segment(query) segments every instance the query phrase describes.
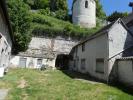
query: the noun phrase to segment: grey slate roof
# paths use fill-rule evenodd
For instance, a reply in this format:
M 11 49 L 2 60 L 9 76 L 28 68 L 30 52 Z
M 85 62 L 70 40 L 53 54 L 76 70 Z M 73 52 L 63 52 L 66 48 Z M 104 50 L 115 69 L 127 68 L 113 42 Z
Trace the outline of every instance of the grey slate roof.
M 122 18 L 122 20 L 123 20 L 125 24 L 127 24 L 133 20 L 133 13 L 131 13 L 126 17 Z
M 86 42 L 99 36 L 105 33 L 108 33 L 108 31 L 112 26 L 115 22 L 113 22 L 108 25 L 102 28 L 97 32 L 89 36 L 84 40 L 80 42 L 80 43 L 75 46 L 77 46 Z

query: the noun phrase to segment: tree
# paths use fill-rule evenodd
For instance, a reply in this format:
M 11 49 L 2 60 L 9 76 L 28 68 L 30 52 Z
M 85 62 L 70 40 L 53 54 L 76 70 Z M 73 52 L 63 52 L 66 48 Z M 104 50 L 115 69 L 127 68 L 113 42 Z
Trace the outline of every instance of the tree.
M 50 0 L 50 10 L 55 13 L 55 17 L 59 19 L 66 20 L 67 20 L 68 16 L 68 7 L 67 0 Z
M 34 8 L 37 9 L 44 9 L 49 8 L 49 0 L 35 0 L 34 3 Z
M 67 0 L 50 0 L 50 7 L 51 11 L 55 11 L 62 10 L 68 12 L 68 9 Z
M 107 21 L 111 22 L 115 21 L 119 18 L 122 18 L 127 16 L 129 14 L 127 12 L 123 13 L 115 11 L 116 12 L 114 12 L 109 16 L 107 17 Z
M 103 6 L 101 5 L 99 0 L 96 0 L 96 16 L 100 19 L 106 19 L 106 15 L 103 9 Z
M 33 9 L 43 9 L 50 8 L 49 5 L 49 0 L 22 0 L 27 4 Z
M 14 33 L 15 41 L 15 47 L 17 52 L 26 50 L 31 39 L 31 31 L 30 33 L 32 18 L 29 11 L 29 6 L 22 1 L 24 0 L 8 0 L 8 7 L 10 19 L 12 27 Z
M 32 7 L 34 4 L 34 0 L 23 0 L 25 3 Z

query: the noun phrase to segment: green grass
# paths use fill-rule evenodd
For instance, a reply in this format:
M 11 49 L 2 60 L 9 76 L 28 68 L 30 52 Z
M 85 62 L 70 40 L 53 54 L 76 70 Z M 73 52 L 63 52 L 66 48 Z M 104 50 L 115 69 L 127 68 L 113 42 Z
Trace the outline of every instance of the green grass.
M 9 72 L 4 78 L 0 79 L 0 88 L 4 88 L 9 89 L 9 95 L 7 96 L 7 100 L 133 100 L 133 96 L 123 92 L 120 90 L 113 87 L 111 87 L 105 84 L 93 84 L 91 83 L 78 80 L 75 80 L 71 78 L 62 72 L 57 70 L 40 71 L 27 69 L 13 69 L 9 71 Z M 25 80 L 26 83 L 25 86 L 20 88 L 19 86 L 22 80 Z
M 55 36 L 60 35 L 64 36 L 79 37 L 81 38 L 92 34 L 99 30 L 100 28 L 101 27 L 92 28 L 94 29 L 81 28 L 78 26 L 74 25 L 71 23 L 67 21 L 60 20 L 56 18 L 49 16 L 43 15 L 38 13 L 34 13 L 32 14 L 33 18 L 33 32 L 32 30 L 33 35 L 44 35 Z

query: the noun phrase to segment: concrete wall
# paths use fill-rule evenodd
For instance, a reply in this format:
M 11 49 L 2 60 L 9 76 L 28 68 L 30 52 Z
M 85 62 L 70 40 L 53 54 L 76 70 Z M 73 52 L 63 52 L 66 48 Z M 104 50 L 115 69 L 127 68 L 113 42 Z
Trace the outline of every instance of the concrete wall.
M 8 26 L 6 22 L 5 18 L 2 11 L 1 6 L 0 8 L 0 33 L 2 37 L 0 40 L 0 45 L 1 43 L 0 48 L 0 67 L 4 67 L 7 68 L 9 63 L 11 52 L 12 47 L 12 43 L 8 28 Z
M 74 24 L 79 25 L 82 27 L 91 28 L 96 26 L 96 4 L 94 0 L 76 0 L 73 6 L 73 14 L 72 19 Z M 85 1 L 88 1 L 88 8 L 85 8 Z
M 26 58 L 27 58 L 27 63 L 29 63 L 31 58 L 32 59 L 35 60 L 34 65 L 35 68 L 36 66 L 36 61 L 37 59 L 42 58 L 43 58 L 44 63 L 43 61 L 44 66 L 45 65 L 48 65 L 54 67 L 54 68 L 56 67 L 55 64 L 57 55 L 62 54 L 69 54 L 69 53 L 74 45 L 76 45 L 78 41 L 74 40 L 76 41 L 70 39 L 66 39 L 61 37 L 52 38 L 48 37 L 41 38 L 39 37 L 32 37 L 32 39 L 29 45 L 29 47 L 27 51 L 25 52 L 20 53 L 17 55 L 13 57 L 12 58 L 10 62 L 11 63 L 10 66 L 19 66 L 19 62 L 20 56 L 22 56 Z M 28 67 L 29 67 L 29 64 L 25 65 Z M 53 59 L 54 60 L 49 60 L 49 59 Z
M 31 68 L 35 69 L 38 68 L 37 61 L 37 59 L 42 59 L 42 65 L 47 65 L 52 68 L 54 69 L 55 67 L 54 68 L 55 64 L 55 59 L 50 59 L 40 58 L 30 57 L 16 56 L 12 56 L 12 58 L 10 62 L 10 67 L 14 68 L 19 67 L 21 68 L 21 66 L 19 66 L 20 58 L 26 58 L 27 59 L 26 62 L 26 68 Z
M 52 52 L 65 53 L 69 53 L 74 45 L 76 45 L 78 41 L 77 40 L 73 41 L 75 40 L 70 40 L 60 37 L 53 38 L 47 37 L 42 38 L 38 37 L 32 37 L 32 39 L 29 45 L 29 50 L 35 49 L 39 49 L 39 50 L 43 48 L 43 49 L 48 50 L 52 49 L 54 51 Z
M 133 46 L 133 39 L 132 37 L 128 32 L 121 24 L 122 23 L 116 22 L 112 27 L 109 32 L 109 37 L 108 35 L 109 39 L 109 59 L 110 57 L 109 62 L 108 76 L 110 74 L 113 66 L 117 57 L 118 58 L 125 56 L 123 57 L 127 56 L 131 56 L 132 55 L 131 52 L 128 51 L 124 52 L 122 52 L 122 51 L 132 46 Z M 121 51 L 122 53 L 120 53 Z
M 71 61 L 70 63 L 71 63 L 70 66 L 71 66 L 70 69 L 76 70 L 83 73 L 88 73 L 92 76 L 102 80 L 106 80 L 107 78 L 107 72 L 108 60 L 107 62 L 108 56 L 108 41 L 107 43 L 108 39 L 107 34 L 103 34 L 105 35 L 102 35 L 85 43 L 85 50 L 86 51 L 82 52 L 82 45 L 81 45 L 77 47 L 78 51 L 77 49 L 77 55 L 75 51 L 73 55 L 74 55 L 73 61 L 74 59 L 75 61 L 78 57 L 79 62 L 77 63 L 75 67 L 71 65 L 72 63 L 73 65 L 75 63 Z M 103 58 L 104 60 L 104 73 L 102 73 L 96 72 L 96 59 L 98 59 L 99 58 Z M 86 65 L 85 70 L 82 70 L 81 67 L 81 59 L 86 59 Z
M 118 60 L 118 80 L 126 85 L 131 86 L 133 86 L 133 59 L 129 60 L 124 60 L 120 59 L 122 60 Z

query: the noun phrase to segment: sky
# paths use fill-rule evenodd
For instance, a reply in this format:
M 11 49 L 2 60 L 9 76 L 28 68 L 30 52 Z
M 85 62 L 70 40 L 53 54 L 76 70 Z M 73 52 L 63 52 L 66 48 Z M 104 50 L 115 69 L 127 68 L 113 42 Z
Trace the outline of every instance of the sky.
M 131 8 L 128 6 L 129 2 L 131 2 L 132 1 L 133 3 L 133 0 L 100 0 L 100 1 L 103 6 L 104 12 L 105 10 L 106 15 L 109 15 L 115 11 L 122 12 L 131 12 Z M 73 0 L 68 0 L 69 8 L 70 9 L 71 9 L 72 3 Z

